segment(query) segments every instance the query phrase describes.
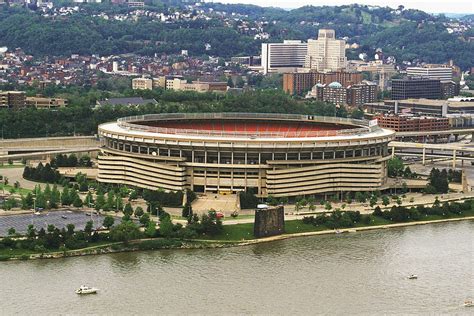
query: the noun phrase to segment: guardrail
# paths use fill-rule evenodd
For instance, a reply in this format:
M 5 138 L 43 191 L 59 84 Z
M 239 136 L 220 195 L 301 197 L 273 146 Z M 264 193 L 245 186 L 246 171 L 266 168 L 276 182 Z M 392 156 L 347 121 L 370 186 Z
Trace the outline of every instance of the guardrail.
M 343 118 L 308 115 L 290 114 L 277 114 L 271 113 L 267 114 L 253 113 L 230 113 L 182 113 L 160 114 L 152 114 L 126 117 L 117 119 L 117 123 L 120 127 L 131 130 L 136 130 L 155 133 L 167 134 L 213 136 L 245 136 L 250 138 L 265 137 L 321 137 L 351 135 L 363 133 L 369 131 L 369 125 L 368 121 L 363 120 Z M 158 127 L 136 124 L 133 122 L 161 121 L 175 120 L 173 119 L 186 120 L 195 120 L 199 119 L 204 120 L 226 119 L 245 120 L 270 120 L 315 122 L 336 124 L 363 126 L 359 128 L 346 129 L 331 131 L 230 131 L 198 130 L 194 129 Z M 376 126 L 370 128 L 372 130 L 380 128 Z

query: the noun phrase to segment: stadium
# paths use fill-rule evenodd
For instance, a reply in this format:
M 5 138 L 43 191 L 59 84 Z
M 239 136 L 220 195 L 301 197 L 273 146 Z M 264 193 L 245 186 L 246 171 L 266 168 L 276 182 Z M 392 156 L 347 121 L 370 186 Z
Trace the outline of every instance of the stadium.
M 231 193 L 248 190 L 262 197 L 272 196 L 281 197 L 336 194 L 351 191 L 371 191 L 384 189 L 387 185 L 387 161 L 390 157 L 387 144 L 394 136 L 394 131 L 383 129 L 370 121 L 330 117 L 284 114 L 226 113 L 201 113 L 197 114 L 154 114 L 122 118 L 117 121 L 100 125 L 98 130 L 101 141 L 101 153 L 98 158 L 98 181 L 152 189 L 160 188 L 169 191 L 192 190 L 196 192 Z

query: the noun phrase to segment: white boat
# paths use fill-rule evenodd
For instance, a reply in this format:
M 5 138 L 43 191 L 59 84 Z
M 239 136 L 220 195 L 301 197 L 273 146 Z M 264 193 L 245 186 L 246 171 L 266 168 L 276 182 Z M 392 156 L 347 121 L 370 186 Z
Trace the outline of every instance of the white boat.
M 465 308 L 466 307 L 474 307 L 474 302 L 470 300 L 466 301 L 464 303 Z
M 412 275 L 408 276 L 408 279 L 417 279 L 418 277 L 418 276 L 414 274 L 410 274 Z
M 34 215 L 40 215 L 42 214 L 38 211 L 34 212 Z
M 83 285 L 82 286 L 74 292 L 77 294 L 94 294 L 98 292 L 98 289 L 90 287 Z

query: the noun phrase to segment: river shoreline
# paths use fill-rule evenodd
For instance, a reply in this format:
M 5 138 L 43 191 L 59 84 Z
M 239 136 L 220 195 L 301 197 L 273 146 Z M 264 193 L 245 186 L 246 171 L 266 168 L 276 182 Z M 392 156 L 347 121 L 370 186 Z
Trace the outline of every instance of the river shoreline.
M 173 239 L 167 243 L 165 239 L 157 238 L 133 240 L 128 243 L 118 242 L 79 249 L 45 253 L 16 255 L 9 257 L 3 257 L 1 261 L 24 260 L 49 259 L 55 259 L 91 255 L 95 255 L 125 252 L 154 250 L 173 249 L 204 249 L 221 248 L 250 245 L 270 242 L 294 238 L 332 234 L 351 233 L 374 230 L 433 224 L 451 222 L 474 220 L 474 216 L 443 219 L 402 223 L 398 223 L 350 228 L 343 228 L 335 230 L 327 230 L 308 232 L 285 234 L 257 239 L 253 239 L 237 241 L 231 240 L 204 240 L 200 239 L 186 240 L 181 240 Z M 157 247 L 144 248 L 140 246 L 148 242 L 162 244 Z

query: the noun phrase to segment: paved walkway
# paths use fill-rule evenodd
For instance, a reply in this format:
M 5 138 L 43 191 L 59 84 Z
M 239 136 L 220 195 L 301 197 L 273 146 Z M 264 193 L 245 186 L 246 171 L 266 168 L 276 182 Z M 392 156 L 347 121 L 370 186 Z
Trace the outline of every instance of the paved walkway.
M 216 194 L 206 194 L 204 195 L 200 195 L 192 204 L 193 211 L 197 213 L 203 213 L 208 211 L 211 209 L 222 212 L 227 216 L 230 216 L 231 213 L 237 210 L 237 195 L 235 194 L 224 195 Z
M 0 168 L 0 175 L 1 175 L 8 178 L 8 184 L 13 185 L 17 180 L 20 184 L 21 189 L 22 188 L 29 189 L 34 189 L 35 187 L 38 183 L 32 181 L 26 180 L 22 178 L 24 167 L 19 167 L 17 168 Z M 42 184 L 42 185 L 44 189 L 44 184 Z

